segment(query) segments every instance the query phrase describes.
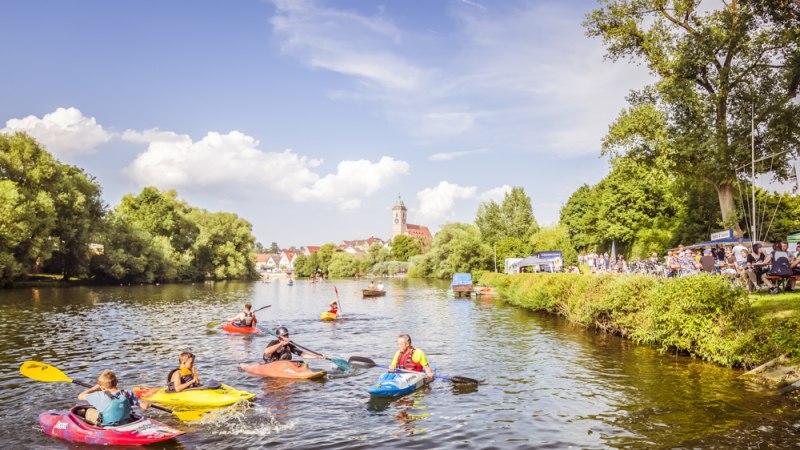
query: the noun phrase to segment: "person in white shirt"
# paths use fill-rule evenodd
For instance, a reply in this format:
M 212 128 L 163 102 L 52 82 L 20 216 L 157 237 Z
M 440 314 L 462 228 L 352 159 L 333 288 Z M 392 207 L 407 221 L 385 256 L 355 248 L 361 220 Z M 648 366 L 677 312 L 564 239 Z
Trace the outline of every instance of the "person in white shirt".
M 735 258 L 739 267 L 744 267 L 746 260 L 746 256 L 743 255 L 742 252 L 744 249 L 746 252 L 747 248 L 743 244 L 743 240 L 739 238 L 737 245 L 734 246 L 732 250 Z

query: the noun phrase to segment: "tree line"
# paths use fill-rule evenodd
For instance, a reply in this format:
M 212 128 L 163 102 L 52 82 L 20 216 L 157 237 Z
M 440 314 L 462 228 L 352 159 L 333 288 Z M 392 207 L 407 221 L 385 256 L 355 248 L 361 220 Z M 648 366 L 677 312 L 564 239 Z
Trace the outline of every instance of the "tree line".
M 94 177 L 77 167 L 61 163 L 31 137 L 24 133 L 0 134 L 0 284 L 5 286 L 39 272 L 61 274 L 64 279 L 85 278 L 105 282 L 140 283 L 218 279 L 252 278 L 257 275 L 252 254 L 255 242 L 250 222 L 230 213 L 214 213 L 191 206 L 178 199 L 176 192 L 147 187 L 138 195 L 129 194 L 112 210 L 101 199 L 101 187 Z

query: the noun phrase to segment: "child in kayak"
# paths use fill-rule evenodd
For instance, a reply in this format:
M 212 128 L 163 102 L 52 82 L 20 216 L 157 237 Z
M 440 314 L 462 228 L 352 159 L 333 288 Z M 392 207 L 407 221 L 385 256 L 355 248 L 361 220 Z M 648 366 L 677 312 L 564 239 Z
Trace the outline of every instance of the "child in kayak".
M 338 312 L 338 301 L 336 300 L 330 301 L 328 313 L 337 314 Z
M 396 369 L 400 369 L 408 371 L 425 372 L 428 379 L 433 378 L 433 372 L 428 363 L 425 353 L 420 349 L 411 346 L 411 337 L 407 334 L 400 334 L 397 341 L 398 349 L 388 370 L 392 372 Z
M 180 392 L 186 389 L 199 386 L 200 382 L 198 377 L 196 368 L 194 366 L 195 356 L 189 352 L 182 352 L 179 357 L 180 366 L 170 371 L 167 378 L 168 380 L 167 392 Z
M 80 393 L 78 399 L 82 401 L 86 401 L 94 408 L 87 410 L 85 417 L 89 423 L 93 422 L 102 427 L 121 425 L 129 422 L 131 418 L 132 406 L 137 405 L 144 410 L 149 407 L 149 403 L 140 400 L 134 393 L 117 389 L 117 378 L 114 372 L 110 370 L 105 370 L 99 375 L 95 386 Z
M 243 312 L 232 318 L 228 319 L 228 321 L 233 323 L 237 326 L 242 327 L 256 327 L 257 321 L 255 314 L 251 310 L 252 306 L 249 302 L 245 304 L 245 309 Z

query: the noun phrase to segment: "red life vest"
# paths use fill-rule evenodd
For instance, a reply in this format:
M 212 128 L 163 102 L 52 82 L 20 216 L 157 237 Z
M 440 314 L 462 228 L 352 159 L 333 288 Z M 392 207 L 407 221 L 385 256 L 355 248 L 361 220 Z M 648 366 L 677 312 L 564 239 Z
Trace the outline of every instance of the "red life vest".
M 405 353 L 400 354 L 398 357 L 396 368 L 406 370 L 418 372 L 423 372 L 423 366 L 417 362 L 414 362 L 412 359 L 414 352 L 416 349 L 410 346 Z

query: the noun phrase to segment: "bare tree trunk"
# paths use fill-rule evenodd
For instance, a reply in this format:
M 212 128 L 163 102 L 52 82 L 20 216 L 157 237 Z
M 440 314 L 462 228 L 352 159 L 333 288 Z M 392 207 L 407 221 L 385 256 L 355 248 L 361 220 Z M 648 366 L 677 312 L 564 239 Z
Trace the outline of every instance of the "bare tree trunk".
M 742 237 L 743 233 L 739 225 L 736 208 L 733 195 L 734 191 L 733 183 L 724 183 L 716 187 L 717 191 L 724 225 L 733 229 L 735 237 Z

